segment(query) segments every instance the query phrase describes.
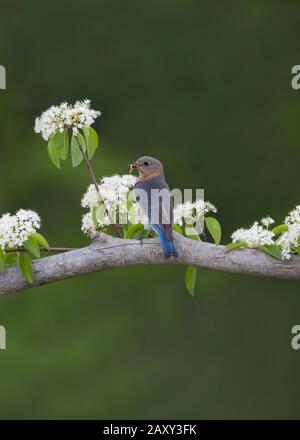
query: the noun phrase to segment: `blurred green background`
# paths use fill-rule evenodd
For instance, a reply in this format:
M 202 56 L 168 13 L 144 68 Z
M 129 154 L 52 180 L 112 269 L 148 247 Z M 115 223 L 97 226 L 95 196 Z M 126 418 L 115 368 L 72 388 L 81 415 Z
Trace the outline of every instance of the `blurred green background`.
M 72 170 L 68 164 L 60 173 L 48 160 L 45 143 L 33 131 L 34 118 L 52 104 L 91 97 L 93 107 L 103 112 L 94 127 L 100 132 L 102 146 L 93 161 L 97 176 L 127 172 L 127 163 L 146 153 L 162 159 L 170 186 L 182 188 L 205 188 L 206 198 L 217 205 L 223 229 L 223 243 L 228 242 L 232 231 L 268 214 L 281 221 L 289 210 L 300 203 L 299 182 L 300 91 L 291 90 L 291 67 L 299 62 L 299 2 L 260 1 L 90 0 L 83 2 L 29 0 L 22 2 L 1 2 L 0 33 L 0 63 L 7 69 L 7 91 L 0 91 L 0 184 L 0 212 L 14 211 L 20 208 L 35 208 L 43 218 L 43 232 L 54 246 L 84 246 L 90 241 L 80 232 L 81 216 L 80 199 L 88 184 L 88 174 L 83 166 Z M 0 350 L 0 418 L 195 418 L 298 418 L 300 414 L 300 353 L 291 349 L 291 327 L 300 323 L 300 282 L 255 278 L 199 270 L 196 298 L 186 293 L 183 281 L 184 267 L 165 266 L 131 268 L 98 273 L 0 298 L 0 323 L 7 329 L 7 351 Z

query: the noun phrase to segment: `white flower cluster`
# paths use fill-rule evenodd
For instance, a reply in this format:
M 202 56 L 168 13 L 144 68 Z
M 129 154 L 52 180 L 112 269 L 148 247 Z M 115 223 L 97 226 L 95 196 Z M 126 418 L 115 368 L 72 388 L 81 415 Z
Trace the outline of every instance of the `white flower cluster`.
M 44 112 L 40 117 L 36 118 L 34 129 L 35 133 L 40 133 L 46 141 L 57 131 L 62 132 L 66 128 L 72 128 L 74 136 L 78 134 L 78 130 L 84 126 L 88 127 L 92 125 L 97 117 L 101 115 L 101 113 L 90 108 L 90 100 L 87 99 L 83 101 L 77 101 L 73 106 L 65 102 L 58 106 L 52 106 Z
M 104 207 L 102 214 L 101 219 L 97 218 L 97 227 L 101 228 L 112 223 L 116 213 L 128 215 L 131 223 L 140 223 L 147 225 L 149 222 L 136 200 L 132 190 L 138 178 L 131 175 L 115 175 L 110 177 L 104 177 L 100 182 L 98 186 L 98 192 L 93 184 L 89 186 L 81 201 L 81 207 L 90 209 L 90 212 L 84 215 L 82 221 L 82 231 L 93 238 L 97 233 L 97 229 L 95 226 L 92 211 L 100 206 Z M 216 207 L 209 202 L 204 202 L 202 199 L 195 202 L 188 202 L 176 206 L 174 210 L 174 223 L 182 225 L 184 220 L 188 224 L 194 224 L 208 212 L 217 212 Z M 131 201 L 131 209 L 128 210 L 127 200 Z M 124 217 L 126 223 L 127 217 Z
M 245 242 L 249 248 L 254 248 L 258 247 L 262 245 L 270 245 L 275 244 L 274 237 L 274 233 L 268 229 L 270 224 L 274 223 L 274 221 L 271 217 L 267 217 L 262 219 L 260 223 L 256 221 L 251 227 L 247 229 L 243 228 L 237 230 L 233 233 L 231 237 L 233 243 L 240 242 Z
M 38 214 L 31 210 L 27 210 L 21 209 L 14 215 L 7 213 L 0 217 L 0 247 L 3 251 L 8 248 L 11 249 L 21 247 L 31 234 L 37 231 L 41 226 L 41 220 Z
M 199 199 L 198 201 L 192 202 L 188 201 L 183 204 L 177 205 L 174 210 L 174 223 L 182 226 L 184 220 L 186 224 L 193 225 L 207 213 L 212 212 L 217 213 L 217 208 L 212 204 Z
M 99 195 L 96 190 L 95 185 L 91 184 L 83 197 L 81 201 L 81 207 L 86 208 L 92 209 L 99 206 L 100 202 L 104 202 L 108 210 L 113 207 L 121 200 L 127 199 L 127 195 L 129 191 L 133 188 L 137 180 L 136 176 L 128 175 L 113 175 L 115 176 L 106 177 L 102 178 L 98 186 Z
M 282 233 L 277 240 L 277 244 L 282 247 L 282 253 L 283 259 L 289 259 L 293 253 L 297 252 L 298 246 L 298 241 L 300 237 L 300 205 L 297 205 L 294 210 L 291 211 L 285 219 L 284 223 L 288 226 L 288 230 Z
M 93 218 L 91 211 L 82 216 L 82 224 L 81 229 L 85 234 L 90 236 L 92 239 L 96 237 L 97 233 L 97 231 Z
M 82 221 L 82 231 L 93 238 L 97 233 L 92 214 L 93 209 L 103 205 L 102 217 L 97 219 L 98 227 L 100 228 L 113 223 L 117 212 L 120 214 L 128 212 L 127 203 L 128 199 L 132 202 L 134 210 L 134 215 L 138 216 L 138 209 L 134 197 L 131 198 L 129 193 L 133 188 L 137 180 L 136 176 L 128 175 L 116 175 L 102 178 L 98 186 L 99 194 L 97 191 L 95 185 L 91 184 L 88 188 L 81 201 L 81 206 L 84 208 L 89 208 L 90 212 L 84 215 Z M 138 221 L 137 216 L 134 222 Z
M 269 216 L 262 218 L 261 221 L 262 225 L 266 227 L 267 228 L 272 224 L 274 224 L 274 219 Z
M 298 205 L 291 211 L 290 211 L 288 215 L 285 219 L 284 223 L 288 225 L 291 224 L 295 223 L 299 223 L 300 225 L 300 205 Z

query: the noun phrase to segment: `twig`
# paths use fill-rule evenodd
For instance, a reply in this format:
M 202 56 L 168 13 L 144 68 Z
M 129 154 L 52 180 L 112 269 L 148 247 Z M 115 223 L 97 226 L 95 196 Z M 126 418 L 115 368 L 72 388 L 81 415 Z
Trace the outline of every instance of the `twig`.
M 100 200 L 101 200 L 101 198 L 97 181 L 95 177 L 94 173 L 89 160 L 77 136 L 75 136 L 77 142 L 82 155 L 86 165 L 92 181 L 94 185 Z
M 80 141 L 79 141 L 77 136 L 75 136 L 76 139 L 80 150 L 86 165 L 88 169 L 89 174 L 93 184 L 94 184 L 96 190 L 100 201 L 102 201 L 101 196 L 99 191 L 99 187 L 96 178 L 89 160 Z M 113 228 L 115 229 L 119 237 L 123 237 L 122 236 L 119 225 L 117 224 L 112 223 Z
M 57 247 L 51 247 L 48 249 L 44 248 L 40 248 L 40 251 L 48 253 L 48 252 L 55 253 L 63 253 L 75 250 L 78 248 Z M 28 250 L 22 247 L 21 248 L 11 249 L 9 249 L 5 251 L 6 253 L 23 252 L 28 252 Z

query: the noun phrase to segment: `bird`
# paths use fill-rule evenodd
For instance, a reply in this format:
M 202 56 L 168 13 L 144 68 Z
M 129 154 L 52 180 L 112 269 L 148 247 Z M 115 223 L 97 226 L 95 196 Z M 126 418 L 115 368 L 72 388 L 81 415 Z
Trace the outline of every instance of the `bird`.
M 144 213 L 148 219 L 149 225 L 158 235 L 163 253 L 166 258 L 173 256 L 178 258 L 178 254 L 173 235 L 173 214 L 174 202 L 168 185 L 165 180 L 163 166 L 161 162 L 153 157 L 149 156 L 144 156 L 129 164 L 129 173 L 136 169 L 139 174 L 137 181 L 134 188 L 136 200 Z

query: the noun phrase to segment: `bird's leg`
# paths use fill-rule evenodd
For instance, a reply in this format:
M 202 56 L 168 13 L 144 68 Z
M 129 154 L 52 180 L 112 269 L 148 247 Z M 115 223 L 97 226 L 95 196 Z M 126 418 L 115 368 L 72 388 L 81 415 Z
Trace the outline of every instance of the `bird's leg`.
M 148 229 L 150 230 L 146 231 L 145 237 L 142 235 L 144 235 L 142 231 L 140 237 L 137 237 L 137 240 L 139 240 L 141 244 L 142 247 L 143 245 L 143 239 L 146 238 L 146 239 L 150 238 L 154 238 L 155 231 L 152 230 L 152 229 Z
M 136 238 L 139 242 L 140 241 L 141 248 L 143 245 L 143 233 L 141 232 L 138 238 L 137 236 Z

